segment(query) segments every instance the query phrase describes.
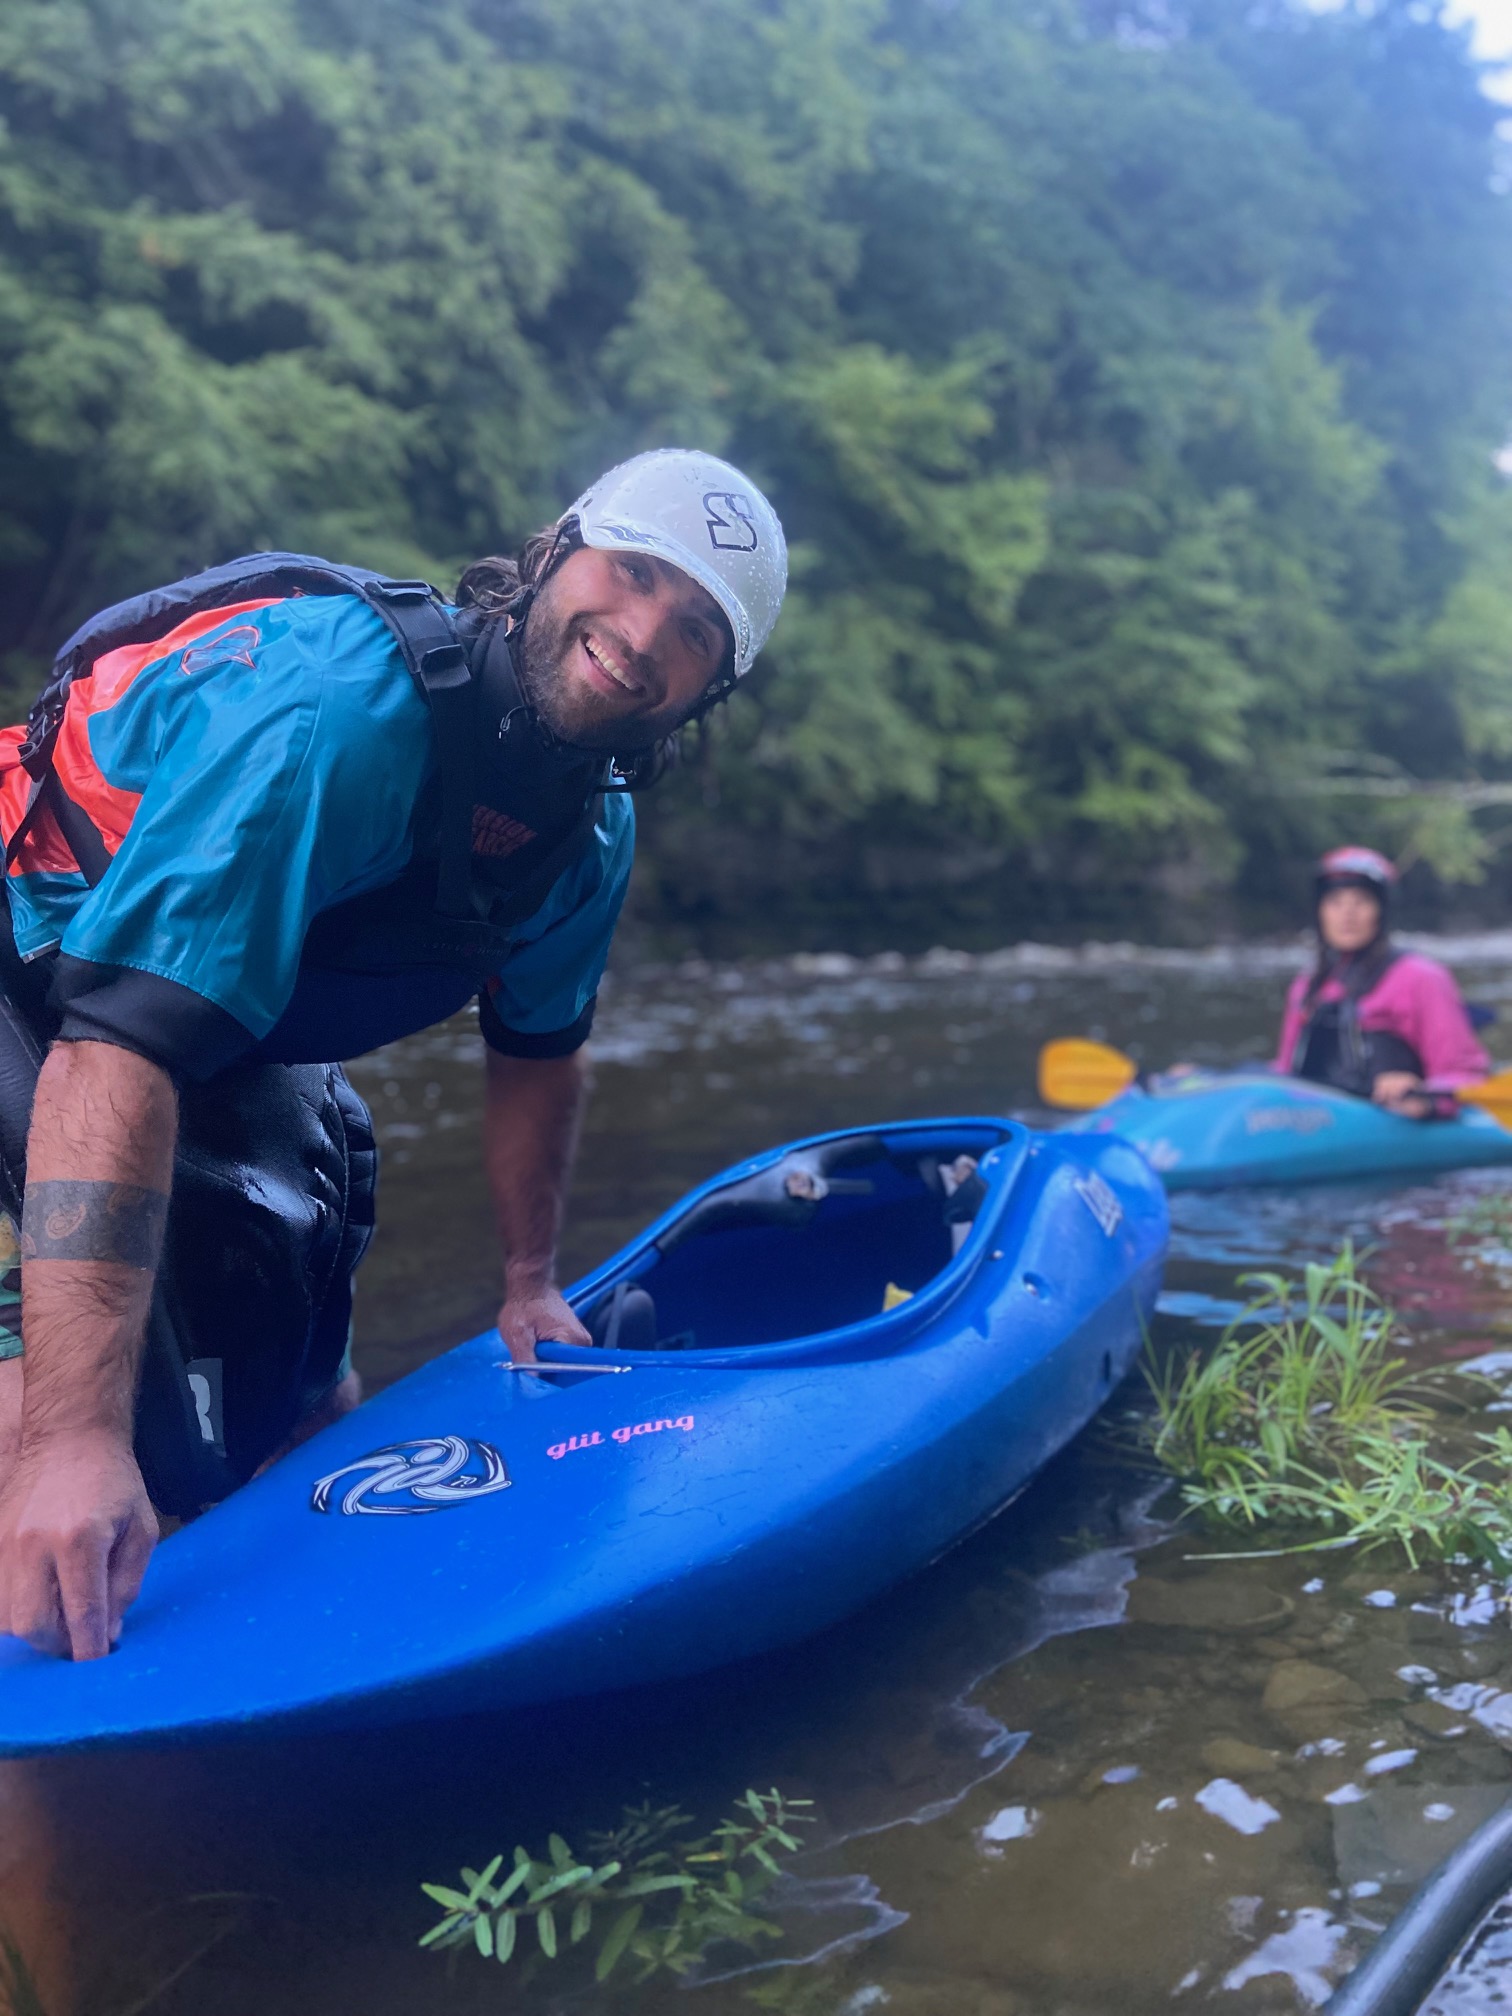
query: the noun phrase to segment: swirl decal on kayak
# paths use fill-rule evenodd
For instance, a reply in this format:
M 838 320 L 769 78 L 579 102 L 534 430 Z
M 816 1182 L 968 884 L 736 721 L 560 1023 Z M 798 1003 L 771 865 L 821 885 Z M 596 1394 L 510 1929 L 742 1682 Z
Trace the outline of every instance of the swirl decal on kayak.
M 373 1452 L 319 1479 L 311 1490 L 311 1509 L 324 1513 L 338 1510 L 345 1515 L 367 1514 L 391 1516 L 425 1514 L 451 1508 L 510 1487 L 512 1481 L 500 1452 L 488 1443 L 452 1435 L 397 1443 Z M 351 1480 L 338 1498 L 334 1495 L 345 1479 Z

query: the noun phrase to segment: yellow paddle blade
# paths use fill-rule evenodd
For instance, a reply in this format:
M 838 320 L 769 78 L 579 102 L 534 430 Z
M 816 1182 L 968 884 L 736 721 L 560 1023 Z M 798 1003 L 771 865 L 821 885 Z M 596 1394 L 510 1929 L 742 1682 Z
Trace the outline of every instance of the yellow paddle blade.
M 1477 1106 L 1486 1111 L 1503 1126 L 1512 1129 L 1512 1070 L 1505 1070 L 1480 1083 L 1457 1088 L 1456 1095 L 1460 1102 Z
M 1133 1083 L 1139 1072 L 1133 1060 L 1112 1047 L 1089 1039 L 1068 1038 L 1054 1040 L 1042 1048 L 1038 1062 L 1038 1089 L 1043 1103 L 1073 1110 L 1091 1109 L 1108 1102 Z

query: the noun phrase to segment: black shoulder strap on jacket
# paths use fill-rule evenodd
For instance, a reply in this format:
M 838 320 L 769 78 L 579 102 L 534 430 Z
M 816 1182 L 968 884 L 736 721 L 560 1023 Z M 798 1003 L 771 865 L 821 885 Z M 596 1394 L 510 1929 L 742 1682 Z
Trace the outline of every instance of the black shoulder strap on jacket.
M 423 581 L 398 581 L 374 577 L 358 585 L 358 593 L 388 626 L 426 700 L 435 728 L 441 779 L 441 827 L 436 909 L 442 917 L 469 919 L 477 914 L 473 893 L 471 856 L 477 731 L 470 660 L 435 589 Z

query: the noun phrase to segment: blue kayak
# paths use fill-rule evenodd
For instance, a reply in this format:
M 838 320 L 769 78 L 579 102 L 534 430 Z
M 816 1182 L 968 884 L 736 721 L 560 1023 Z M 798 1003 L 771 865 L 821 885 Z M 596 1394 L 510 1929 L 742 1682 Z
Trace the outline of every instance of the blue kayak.
M 599 1347 L 542 1346 L 559 1371 L 543 1376 L 503 1369 L 498 1335 L 485 1332 L 388 1389 L 160 1547 L 116 1653 L 97 1664 L 65 1665 L 0 1640 L 0 1754 L 203 1739 L 260 1729 L 369 1724 L 524 1706 L 695 1673 L 817 1632 L 928 1563 L 1005 1504 L 1090 1419 L 1131 1366 L 1157 1293 L 1169 1226 L 1164 1194 L 1142 1158 L 1115 1138 L 1041 1136 L 1011 1122 L 966 1117 L 826 1135 L 760 1155 L 705 1184 L 571 1292 Z
M 1377 1177 L 1427 1176 L 1463 1167 L 1512 1163 L 1512 1134 L 1485 1112 L 1466 1106 L 1451 1120 L 1412 1121 L 1325 1086 L 1269 1072 L 1218 1074 L 1198 1071 L 1156 1080 L 1149 1089 L 1133 1088 L 1097 1110 L 1068 1123 L 1064 1133 L 1099 1136 L 1116 1135 L 1132 1143 L 1171 1190 L 1318 1182 Z

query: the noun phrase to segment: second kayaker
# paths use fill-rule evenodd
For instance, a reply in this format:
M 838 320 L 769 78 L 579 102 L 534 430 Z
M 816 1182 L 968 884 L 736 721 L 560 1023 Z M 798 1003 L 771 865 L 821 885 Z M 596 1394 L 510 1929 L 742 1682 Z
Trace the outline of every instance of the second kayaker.
M 1345 846 L 1326 853 L 1318 863 L 1315 882 L 1318 953 L 1312 968 L 1296 977 L 1288 992 L 1275 1068 L 1333 1086 L 1411 1118 L 1427 1119 L 1456 1112 L 1455 1088 L 1483 1080 L 1490 1067 L 1453 974 L 1438 961 L 1394 946 L 1389 931 L 1391 896 L 1399 876 L 1391 860 L 1369 847 Z

